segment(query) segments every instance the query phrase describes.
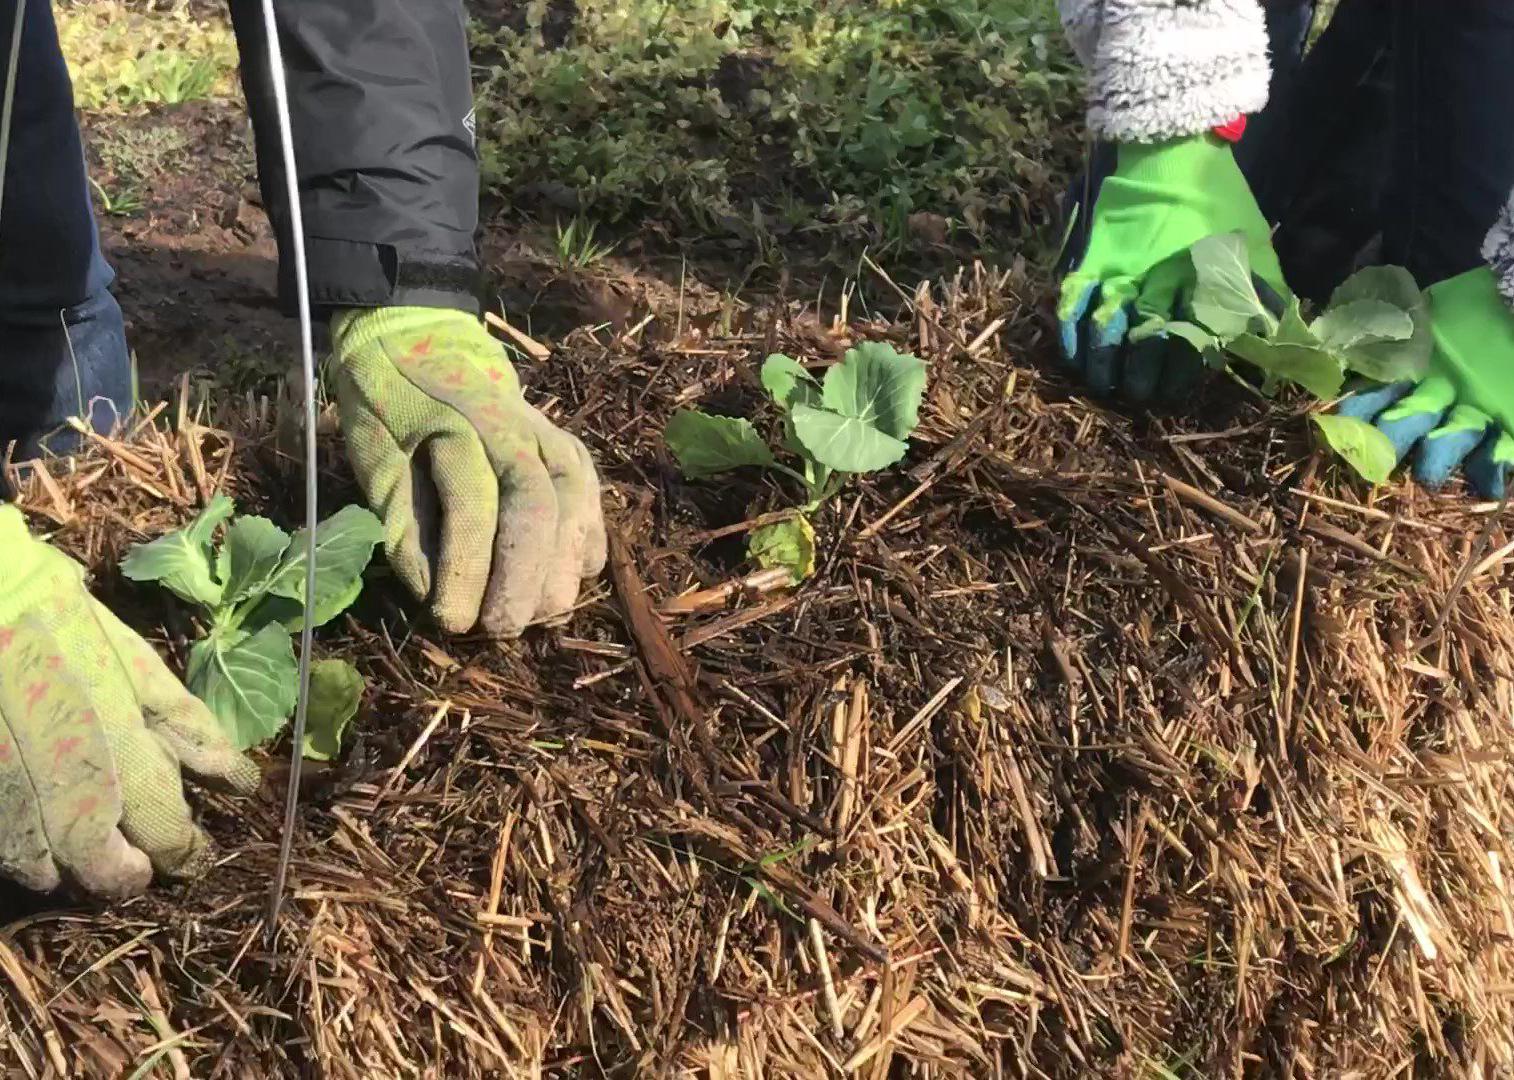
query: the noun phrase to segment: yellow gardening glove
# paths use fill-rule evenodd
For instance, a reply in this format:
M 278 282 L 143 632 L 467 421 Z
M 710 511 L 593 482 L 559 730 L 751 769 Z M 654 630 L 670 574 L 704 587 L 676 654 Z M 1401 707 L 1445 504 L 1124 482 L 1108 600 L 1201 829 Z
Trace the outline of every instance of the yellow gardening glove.
M 525 402 L 517 376 L 500 345 L 475 318 L 461 311 L 424 308 L 389 308 L 342 314 L 334 322 L 334 383 L 350 459 L 371 505 L 385 520 L 387 559 L 414 596 L 428 602 L 438 623 L 449 632 L 465 632 L 477 624 L 499 639 L 518 636 L 528 623 L 565 613 L 576 601 L 582 580 L 600 574 L 607 555 L 598 479 L 586 447 Z
M 182 793 L 180 768 L 240 791 L 254 791 L 259 781 L 258 769 L 235 750 L 208 709 L 181 686 L 151 648 L 87 593 L 81 568 L 66 556 L 32 537 L 16 507 L 0 506 L 0 874 L 38 891 L 50 891 L 66 880 L 104 897 L 127 895 L 145 889 L 154 870 L 171 877 L 193 876 L 209 866 L 209 841 L 192 819 Z

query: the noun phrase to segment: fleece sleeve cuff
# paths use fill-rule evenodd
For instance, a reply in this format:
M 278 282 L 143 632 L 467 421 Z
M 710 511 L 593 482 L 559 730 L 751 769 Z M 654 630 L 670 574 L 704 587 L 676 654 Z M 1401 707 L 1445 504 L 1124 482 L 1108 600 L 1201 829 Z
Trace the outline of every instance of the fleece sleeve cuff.
M 1483 251 L 1484 256 L 1493 270 L 1498 280 L 1500 293 L 1508 304 L 1514 309 L 1514 194 L 1513 192 L 1498 221 L 1488 235 Z
M 1095 136 L 1117 142 L 1152 142 L 1200 134 L 1260 110 L 1266 104 L 1270 73 L 1264 15 L 1256 0 L 1058 0 L 1062 22 L 1088 73 L 1088 126 Z

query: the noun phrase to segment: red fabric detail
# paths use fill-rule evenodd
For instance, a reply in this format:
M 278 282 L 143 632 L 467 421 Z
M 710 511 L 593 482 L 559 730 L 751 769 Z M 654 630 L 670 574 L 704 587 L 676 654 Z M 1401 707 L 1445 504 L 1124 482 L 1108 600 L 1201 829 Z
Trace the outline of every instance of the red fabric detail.
M 1244 114 L 1226 124 L 1218 126 L 1212 129 L 1214 134 L 1223 140 L 1232 144 L 1237 143 L 1242 139 L 1247 128 L 1248 119 Z

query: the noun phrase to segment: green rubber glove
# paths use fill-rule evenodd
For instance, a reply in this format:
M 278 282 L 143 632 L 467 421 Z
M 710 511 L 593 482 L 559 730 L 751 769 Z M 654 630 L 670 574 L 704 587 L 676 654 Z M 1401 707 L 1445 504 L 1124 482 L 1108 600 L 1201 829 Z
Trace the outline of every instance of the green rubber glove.
M 146 888 L 154 869 L 169 877 L 193 877 L 209 866 L 209 841 L 193 821 L 182 792 L 180 768 L 243 792 L 257 789 L 258 768 L 237 752 L 206 707 L 181 686 L 153 650 L 87 593 L 81 566 L 30 535 L 16 507 L 0 508 L 0 789 L 0 874 L 37 891 L 49 892 L 65 880 L 104 897 L 128 895 Z
M 586 447 L 527 404 L 503 348 L 474 317 L 460 311 L 424 308 L 389 308 L 342 314 L 334 322 L 334 382 L 348 453 L 369 502 L 385 519 L 387 559 L 415 597 L 427 601 L 437 622 L 449 632 L 465 632 L 478 623 L 492 637 L 517 637 L 530 622 L 563 614 L 576 602 L 581 580 L 599 575 L 607 557 L 598 478 Z
M 1261 295 L 1281 312 L 1286 289 L 1268 226 L 1234 158 L 1230 145 L 1207 134 L 1157 143 L 1126 143 L 1118 147 L 1118 167 L 1102 184 L 1094 206 L 1087 250 L 1062 284 L 1058 308 L 1063 358 L 1097 394 L 1120 392 L 1136 401 L 1179 398 L 1203 370 L 1197 351 L 1178 339 L 1134 333 L 1158 320 L 1187 318 L 1186 307 L 1196 281 L 1189 249 L 1196 242 L 1212 235 L 1243 232 L 1249 241 L 1250 261 Z
M 1482 267 L 1428 288 L 1435 346 L 1426 376 L 1417 386 L 1406 382 L 1377 386 L 1357 393 L 1340 404 L 1340 413 L 1374 422 L 1393 444 L 1400 462 L 1417 446 L 1413 473 L 1429 488 L 1441 486 L 1458 467 L 1463 468 L 1474 489 L 1485 498 L 1502 499 L 1514 454 L 1514 315 L 1500 294 L 1492 270 Z

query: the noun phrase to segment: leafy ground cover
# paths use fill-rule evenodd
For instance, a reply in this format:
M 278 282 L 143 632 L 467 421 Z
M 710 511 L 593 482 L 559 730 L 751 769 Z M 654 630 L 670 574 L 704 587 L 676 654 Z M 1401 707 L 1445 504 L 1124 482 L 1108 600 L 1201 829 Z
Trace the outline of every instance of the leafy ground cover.
M 494 0 L 472 4 L 480 151 L 494 237 L 505 247 L 523 235 L 534 275 L 565 269 L 578 278 L 613 249 L 644 270 L 643 251 L 690 260 L 677 275 L 738 287 L 772 286 L 787 275 L 809 284 L 856 265 L 859 254 L 939 266 L 964 255 L 1038 252 L 1055 246 L 1055 185 L 1078 158 L 1078 87 L 1051 0 L 893 0 L 865 3 L 782 0 L 633 0 L 629 3 Z M 104 214 L 138 221 L 183 211 L 178 174 L 206 167 L 182 151 L 205 142 L 194 118 L 173 106 L 193 102 L 229 115 L 238 113 L 234 44 L 222 12 L 213 5 L 111 0 L 105 4 L 61 4 L 59 19 L 97 164 L 98 201 Z M 242 186 L 252 178 L 245 146 L 220 183 Z
M 118 0 L 89 0 L 85 2 L 62 2 L 55 5 L 55 18 L 64 54 L 69 60 L 77 107 L 88 111 L 123 112 L 153 105 L 173 105 L 212 98 L 232 98 L 235 93 L 236 44 L 225 20 L 192 13 L 185 4 L 134 4 Z
M 1044 0 L 890 0 L 880 3 L 727 0 L 586 2 L 570 5 L 532 3 L 504 18 L 479 20 L 480 122 L 488 182 L 505 200 L 558 213 L 585 212 L 604 222 L 657 220 L 684 243 L 713 239 L 767 251 L 799 239 L 813 248 L 863 241 L 896 255 L 919 242 L 946 244 L 957 233 L 981 246 L 1019 240 L 1048 221 L 1048 187 L 1074 151 L 1077 88 L 1052 4 Z

